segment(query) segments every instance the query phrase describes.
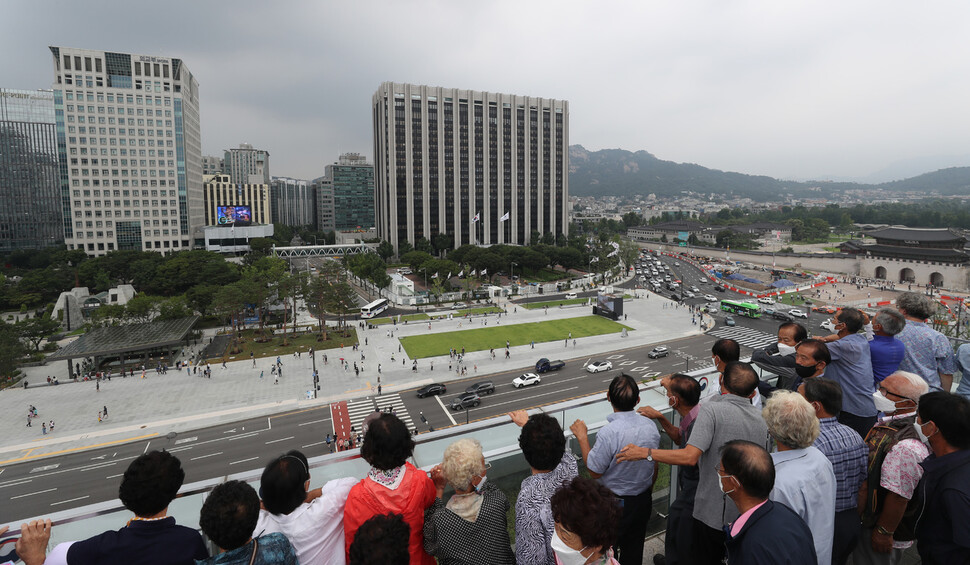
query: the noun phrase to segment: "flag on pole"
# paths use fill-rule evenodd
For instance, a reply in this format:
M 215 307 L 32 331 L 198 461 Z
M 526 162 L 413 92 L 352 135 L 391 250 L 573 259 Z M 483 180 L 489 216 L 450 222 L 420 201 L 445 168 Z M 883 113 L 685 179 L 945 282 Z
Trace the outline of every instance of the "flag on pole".
M 438 272 L 435 272 L 432 276 L 431 278 L 434 279 L 438 278 Z
M 608 254 L 607 257 L 609 257 L 616 256 L 618 253 L 618 249 L 615 249 L 615 250 Z
M 511 213 L 507 212 L 500 218 L 499 222 L 504 222 L 510 219 L 510 214 Z
M 476 276 L 476 270 L 472 270 L 470 273 L 470 276 Z
M 487 272 L 487 269 L 483 268 L 481 271 L 481 276 L 486 276 Z
M 599 261 L 599 258 L 594 256 L 590 259 L 590 263 L 594 263 Z
M 480 221 L 480 213 L 476 213 L 472 221 L 472 223 L 475 223 Z
M 447 278 L 448 279 L 450 279 L 452 277 L 452 273 L 450 272 L 449 271 Z
M 457 276 L 460 278 L 463 277 L 464 273 L 464 270 L 462 269 Z

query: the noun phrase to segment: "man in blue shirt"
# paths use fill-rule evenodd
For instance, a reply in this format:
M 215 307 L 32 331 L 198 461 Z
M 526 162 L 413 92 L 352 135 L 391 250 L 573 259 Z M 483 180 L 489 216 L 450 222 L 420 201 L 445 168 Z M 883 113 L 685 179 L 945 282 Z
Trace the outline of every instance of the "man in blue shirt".
M 896 310 L 886 308 L 879 311 L 872 319 L 871 327 L 873 334 L 869 344 L 875 386 L 885 378 L 899 369 L 900 364 L 905 355 L 906 347 L 902 342 L 894 337 L 902 331 L 907 323 L 905 317 Z
M 608 390 L 607 397 L 615 412 L 607 417 L 608 423 L 598 433 L 595 445 L 591 449 L 585 422 L 577 419 L 570 428 L 581 448 L 584 463 L 593 478 L 597 479 L 622 500 L 623 513 L 620 523 L 616 546 L 618 561 L 623 565 L 640 565 L 643 561 L 643 548 L 646 530 L 652 507 L 652 487 L 657 472 L 653 461 L 644 460 L 625 462 L 616 462 L 615 457 L 623 447 L 632 444 L 642 448 L 659 448 L 660 435 L 655 424 L 650 420 L 639 415 L 633 410 L 639 402 L 639 388 L 632 377 L 623 374 L 614 378 Z
M 845 308 L 837 312 L 833 318 L 837 334 L 819 339 L 827 343 L 832 362 L 826 367 L 825 376 L 839 383 L 843 392 L 843 409 L 837 420 L 855 430 L 864 438 L 876 421 L 877 412 L 872 397 L 875 390 L 869 343 L 865 336 L 857 332 L 863 329 L 865 318 L 862 312 L 854 308 Z
M 920 375 L 929 385 L 931 390 L 950 391 L 956 366 L 953 349 L 947 337 L 926 325 L 925 321 L 934 314 L 936 307 L 927 297 L 919 293 L 907 292 L 897 298 L 897 308 L 907 321 L 906 326 L 896 337 L 906 345 L 905 356 L 898 369 Z

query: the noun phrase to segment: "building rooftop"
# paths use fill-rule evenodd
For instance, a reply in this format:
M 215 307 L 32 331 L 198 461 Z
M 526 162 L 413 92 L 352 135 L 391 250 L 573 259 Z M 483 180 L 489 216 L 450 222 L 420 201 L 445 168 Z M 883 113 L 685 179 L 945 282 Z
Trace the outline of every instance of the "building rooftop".
M 913 242 L 918 243 L 922 242 L 927 243 L 953 242 L 961 245 L 967 239 L 947 228 L 920 228 L 898 227 L 886 227 L 868 232 L 867 235 L 883 241 Z

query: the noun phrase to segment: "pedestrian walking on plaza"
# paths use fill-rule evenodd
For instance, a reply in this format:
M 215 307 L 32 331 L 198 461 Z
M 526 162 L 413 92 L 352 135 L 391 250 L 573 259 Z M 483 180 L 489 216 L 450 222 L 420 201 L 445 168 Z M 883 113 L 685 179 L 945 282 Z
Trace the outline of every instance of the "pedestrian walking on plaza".
M 99 392 L 100 390 L 100 381 L 96 381 L 96 392 Z
M 378 395 L 381 395 L 382 393 L 382 385 L 380 384 L 378 384 L 377 389 Z
M 102 421 L 102 414 L 100 410 L 98 413 L 98 422 L 101 423 Z
M 274 385 L 278 385 L 279 383 L 279 376 L 277 376 L 274 381 Z
M 32 427 L 32 415 L 29 413 L 28 412 L 26 428 L 27 427 Z
M 380 376 L 381 373 L 381 365 L 379 362 L 378 367 L 378 372 Z
M 103 411 L 104 417 L 107 417 L 108 415 L 108 410 L 106 406 L 107 405 L 103 406 Z
M 51 420 L 49 423 L 49 431 L 52 433 L 54 431 L 54 427 L 55 425 L 54 420 Z
M 264 375 L 264 370 L 261 370 L 259 377 L 261 379 L 263 379 Z M 272 372 L 275 374 L 275 371 Z
M 46 423 L 43 423 L 42 421 L 42 434 L 45 435 L 47 434 L 47 430 Z

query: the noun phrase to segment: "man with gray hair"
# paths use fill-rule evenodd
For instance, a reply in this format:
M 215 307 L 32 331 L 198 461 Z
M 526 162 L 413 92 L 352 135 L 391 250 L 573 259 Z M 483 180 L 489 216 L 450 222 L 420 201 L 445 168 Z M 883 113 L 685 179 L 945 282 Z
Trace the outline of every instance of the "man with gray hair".
M 872 336 L 869 344 L 873 376 L 876 385 L 886 377 L 896 371 L 904 357 L 907 347 L 899 340 L 894 337 L 902 331 L 906 324 L 906 320 L 902 314 L 896 310 L 889 308 L 885 308 L 878 311 L 871 321 Z
M 935 312 L 936 306 L 924 295 L 913 292 L 906 292 L 898 297 L 896 303 L 897 308 L 906 320 L 905 328 L 896 336 L 905 346 L 905 355 L 899 366 L 900 370 L 915 373 L 924 379 L 932 390 L 950 391 L 956 366 L 954 351 L 946 336 L 934 330 L 925 323 Z
M 819 565 L 830 565 L 832 561 L 836 491 L 836 480 L 832 464 L 822 452 L 812 445 L 818 436 L 820 427 L 815 411 L 804 397 L 793 391 L 778 390 L 766 401 L 763 414 L 770 435 L 776 442 L 777 452 L 771 454 L 775 469 L 776 480 L 769 500 L 785 504 L 805 521 L 812 533 L 815 550 Z

